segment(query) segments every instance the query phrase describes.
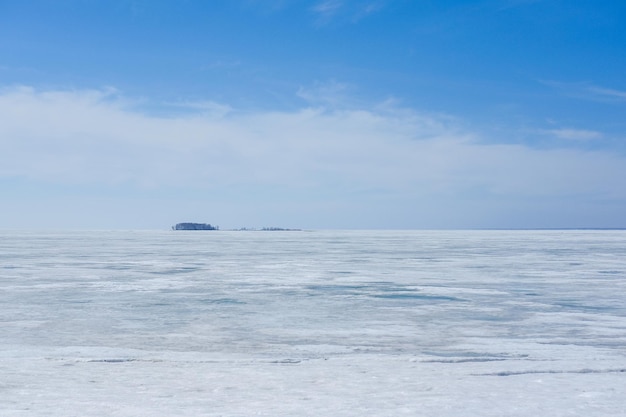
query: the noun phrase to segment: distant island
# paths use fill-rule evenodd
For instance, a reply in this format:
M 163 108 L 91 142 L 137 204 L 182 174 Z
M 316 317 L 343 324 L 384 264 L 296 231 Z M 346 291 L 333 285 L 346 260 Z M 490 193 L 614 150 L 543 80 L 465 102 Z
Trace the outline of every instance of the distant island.
M 174 226 L 172 226 L 172 230 L 219 230 L 219 226 L 212 226 L 211 224 L 201 223 L 196 223 L 186 222 L 184 223 L 179 223 Z

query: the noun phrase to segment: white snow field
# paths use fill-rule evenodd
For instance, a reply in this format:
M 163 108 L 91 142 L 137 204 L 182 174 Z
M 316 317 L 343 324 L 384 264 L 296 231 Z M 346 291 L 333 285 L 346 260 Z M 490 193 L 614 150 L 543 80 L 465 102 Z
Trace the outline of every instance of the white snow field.
M 626 416 L 626 231 L 299 231 L 283 232 L 183 231 L 0 232 L 0 416 L 551 416 Z

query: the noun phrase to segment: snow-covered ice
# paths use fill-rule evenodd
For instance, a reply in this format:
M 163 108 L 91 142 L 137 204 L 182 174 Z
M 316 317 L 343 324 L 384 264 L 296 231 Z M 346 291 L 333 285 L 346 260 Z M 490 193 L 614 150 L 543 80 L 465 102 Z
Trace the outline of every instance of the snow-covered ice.
M 0 232 L 0 416 L 543 416 L 626 416 L 626 231 L 582 231 L 350 231 L 238 232 L 109 231 L 77 232 Z

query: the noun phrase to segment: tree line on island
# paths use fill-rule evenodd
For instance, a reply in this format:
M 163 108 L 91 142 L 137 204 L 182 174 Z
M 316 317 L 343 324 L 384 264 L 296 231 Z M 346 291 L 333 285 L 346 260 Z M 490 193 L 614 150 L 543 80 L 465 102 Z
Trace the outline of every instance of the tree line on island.
M 172 230 L 220 230 L 218 225 L 217 227 L 207 223 L 202 223 L 185 222 L 181 223 L 177 223 L 176 225 L 172 226 Z M 299 231 L 302 229 L 294 229 L 274 227 L 264 227 L 260 229 L 251 228 L 247 228 L 233 229 L 240 231 Z
M 204 223 L 200 223 L 182 222 L 184 223 L 179 223 L 174 226 L 172 226 L 172 230 L 219 230 L 219 226 L 213 226 L 210 224 Z

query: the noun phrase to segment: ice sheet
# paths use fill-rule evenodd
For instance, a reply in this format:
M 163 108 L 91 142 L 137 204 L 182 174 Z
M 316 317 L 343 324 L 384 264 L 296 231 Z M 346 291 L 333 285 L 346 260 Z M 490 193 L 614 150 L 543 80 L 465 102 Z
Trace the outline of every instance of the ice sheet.
M 177 232 L 94 232 L 1 232 L 0 240 L 0 416 L 394 416 L 504 416 L 626 416 L 626 231 L 445 231 Z

